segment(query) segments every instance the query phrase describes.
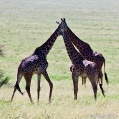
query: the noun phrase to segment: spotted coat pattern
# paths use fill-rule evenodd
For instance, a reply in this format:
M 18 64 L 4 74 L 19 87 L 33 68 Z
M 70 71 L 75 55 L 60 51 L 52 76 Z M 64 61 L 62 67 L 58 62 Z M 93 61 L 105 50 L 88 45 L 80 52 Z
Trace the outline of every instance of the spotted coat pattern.
M 99 77 L 99 70 L 96 64 L 96 63 L 89 61 L 85 59 L 84 58 L 75 48 L 71 42 L 69 34 L 65 33 L 68 31 L 63 30 L 63 33 L 62 34 L 66 48 L 67 52 L 72 63 L 71 67 L 70 68 L 71 73 L 72 71 L 72 76 L 74 87 L 74 98 L 77 99 L 78 85 L 78 77 L 81 76 L 82 78 L 86 78 L 88 77 L 91 82 L 93 88 L 94 94 L 94 98 L 96 98 L 97 92 L 97 84 Z
M 38 100 L 39 102 L 40 90 L 40 82 L 41 74 L 43 75 L 48 82 L 50 87 L 49 98 L 49 103 L 51 100 L 53 85 L 50 79 L 46 70 L 48 66 L 47 57 L 47 56 L 53 45 L 59 35 L 61 31 L 61 25 L 59 25 L 57 29 L 55 31 L 45 43 L 39 47 L 37 47 L 33 53 L 33 54 L 26 58 L 22 60 L 18 68 L 17 76 L 17 80 L 15 86 L 14 85 L 14 89 L 11 100 L 12 102 L 14 95 L 17 89 L 22 95 L 24 93 L 22 93 L 20 88 L 19 85 L 20 82 L 22 77 L 24 76 L 24 77 L 26 81 L 26 90 L 28 94 L 30 100 L 32 103 L 32 98 L 30 92 L 31 79 L 33 74 L 36 73 L 37 75 L 37 79 L 38 85 L 37 90 Z
M 67 25 L 66 21 L 64 20 L 62 24 L 62 28 L 64 28 L 61 30 L 67 31 L 64 33 L 68 34 L 70 40 L 76 47 L 83 57 L 88 60 L 96 63 L 100 71 L 99 77 L 101 80 L 102 83 L 102 78 L 103 76 L 102 71 L 102 67 L 104 63 L 104 69 L 105 79 L 108 85 L 108 79 L 107 75 L 105 71 L 105 59 L 102 54 L 92 50 L 92 49 L 89 44 L 83 41 L 76 36 Z

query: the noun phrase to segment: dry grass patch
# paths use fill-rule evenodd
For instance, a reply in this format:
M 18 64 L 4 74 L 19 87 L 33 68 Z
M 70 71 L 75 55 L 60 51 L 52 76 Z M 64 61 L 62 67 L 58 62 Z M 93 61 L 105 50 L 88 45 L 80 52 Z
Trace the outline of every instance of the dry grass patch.
M 14 118 L 12 119 L 19 118 L 23 118 L 27 119 L 28 118 L 35 119 L 39 118 L 40 119 L 44 118 L 45 119 L 67 119 L 65 118 L 71 119 L 80 118 L 85 119 L 90 118 L 94 119 L 95 118 L 113 118 L 118 119 L 119 115 L 118 112 L 119 108 L 118 97 L 116 97 L 117 93 L 118 92 L 113 92 L 109 89 L 114 89 L 114 86 L 110 84 L 111 85 L 107 86 L 105 84 L 106 95 L 105 99 L 102 95 L 100 90 L 98 90 L 98 97 L 96 102 L 93 98 L 93 94 L 91 86 L 91 85 L 87 80 L 87 87 L 85 88 L 81 85 L 81 81 L 79 81 L 79 86 L 78 99 L 77 101 L 73 99 L 73 88 L 72 81 L 70 80 L 53 81 L 54 86 L 52 100 L 51 104 L 48 103 L 48 99 L 49 87 L 48 83 L 44 80 L 41 81 L 41 90 L 40 101 L 38 105 L 37 103 L 36 84 L 36 80 L 32 80 L 31 93 L 31 94 L 33 98 L 34 104 L 31 104 L 28 97 L 26 91 L 23 97 L 17 90 L 14 99 L 12 103 L 10 103 L 10 100 L 13 89 L 11 86 L 5 86 L 0 89 L 0 117 L 7 118 Z M 21 85 L 22 90 L 24 90 L 24 80 L 23 82 L 22 80 Z M 119 90 L 118 86 L 116 90 Z

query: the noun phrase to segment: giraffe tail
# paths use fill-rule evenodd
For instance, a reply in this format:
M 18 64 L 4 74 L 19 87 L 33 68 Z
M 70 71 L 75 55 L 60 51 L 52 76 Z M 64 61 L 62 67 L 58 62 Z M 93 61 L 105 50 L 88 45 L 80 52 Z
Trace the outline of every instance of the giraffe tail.
M 14 95 L 17 89 L 23 96 L 23 94 L 19 86 L 19 83 L 22 77 L 22 75 L 20 75 L 19 70 L 17 74 L 17 79 L 16 84 L 15 84 L 13 93 L 11 98 L 11 102 L 12 102 Z
M 102 84 L 99 84 L 101 90 L 104 97 L 105 97 L 104 90 L 102 86 Z
M 105 71 L 105 58 L 104 60 L 104 71 L 105 79 L 108 86 L 109 83 L 107 73 Z
M 22 74 L 19 73 L 19 70 L 17 74 L 17 79 L 16 83 L 14 87 L 23 95 L 24 94 L 21 90 L 19 86 L 20 80 L 21 82 Z
M 15 86 L 14 87 L 23 95 L 24 94 L 21 90 L 18 83 L 16 82 Z

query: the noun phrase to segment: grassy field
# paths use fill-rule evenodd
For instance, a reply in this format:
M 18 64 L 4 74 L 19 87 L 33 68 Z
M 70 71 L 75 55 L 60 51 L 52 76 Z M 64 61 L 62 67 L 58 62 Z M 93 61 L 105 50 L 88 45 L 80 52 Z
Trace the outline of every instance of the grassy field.
M 119 0 L 99 0 L 101 1 L 95 0 L 59 0 L 61 1 L 55 0 L 0 0 L 0 45 L 5 55 L 4 57 L 0 57 L 0 69 L 3 70 L 5 76 L 9 76 L 10 78 L 9 84 L 5 85 L 0 88 L 0 119 L 42 119 L 107 119 L 118 119 L 119 117 L 119 53 Z M 12 94 L 14 84 L 16 80 L 16 75 L 18 66 L 22 59 L 32 54 L 36 47 L 40 46 L 47 40 L 57 27 L 56 20 L 61 21 L 59 20 L 65 16 L 68 25 L 76 35 L 86 42 L 88 42 L 94 50 L 103 54 L 106 60 L 106 71 L 108 75 L 109 79 L 109 85 L 106 84 L 104 79 L 104 86 L 106 97 L 103 97 L 100 90 L 98 90 L 98 96 L 97 101 L 94 101 L 93 96 L 93 92 L 90 83 L 87 78 L 87 87 L 81 86 L 81 78 L 79 78 L 79 84 L 78 99 L 76 102 L 73 98 L 73 87 L 72 83 L 71 74 L 69 71 L 70 61 L 65 49 L 65 47 L 61 36 L 57 38 L 55 43 L 47 58 L 49 63 L 48 72 L 51 79 L 54 85 L 52 100 L 51 104 L 48 104 L 48 100 L 49 86 L 45 79 L 42 76 L 41 85 L 41 95 L 39 104 L 37 104 L 37 82 L 35 74 L 32 80 L 31 90 L 31 94 L 34 100 L 34 104 L 30 104 L 26 91 L 23 97 L 17 91 L 12 103 L 10 103 L 10 99 Z M 25 90 L 25 82 L 23 78 L 19 85 L 24 92 Z

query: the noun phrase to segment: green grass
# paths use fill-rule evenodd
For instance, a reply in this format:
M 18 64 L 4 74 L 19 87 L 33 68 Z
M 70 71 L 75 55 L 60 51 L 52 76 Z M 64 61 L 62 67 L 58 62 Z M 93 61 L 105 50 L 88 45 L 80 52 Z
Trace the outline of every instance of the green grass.
M 90 119 L 104 118 L 119 119 L 118 109 L 119 111 L 119 59 L 119 34 L 118 30 L 119 18 L 119 1 L 107 0 L 96 1 L 91 0 L 85 1 L 87 0 L 62 0 L 58 1 L 54 0 L 19 0 L 1 0 L 0 3 L 1 4 L 0 11 L 0 44 L 4 53 L 4 57 L 0 57 L 0 68 L 4 73 L 4 75 L 10 77 L 9 84 L 4 85 L 0 89 L 0 118 L 5 119 L 9 118 L 14 119 L 22 118 L 27 119 L 27 118 L 36 119 L 62 119 L 85 119 L 89 118 Z M 61 36 L 57 38 L 56 42 L 48 55 L 47 59 L 49 63 L 48 72 L 51 79 L 54 85 L 53 91 L 52 102 L 51 104 L 48 104 L 48 100 L 49 86 L 43 77 L 41 81 L 41 95 L 39 105 L 37 103 L 37 84 L 36 76 L 33 77 L 31 88 L 31 94 L 34 100 L 34 104 L 30 104 L 26 91 L 23 97 L 17 91 L 12 103 L 10 103 L 10 99 L 12 94 L 14 84 L 16 80 L 17 69 L 22 59 L 32 54 L 36 47 L 40 46 L 47 40 L 57 27 L 56 20 L 60 21 L 61 17 L 65 17 L 68 25 L 77 36 L 86 42 L 88 42 L 94 50 L 103 54 L 106 60 L 106 71 L 108 75 L 109 79 L 109 85 L 107 86 L 104 79 L 104 86 L 106 97 L 104 98 L 101 93 L 100 89 L 98 89 L 98 96 L 97 101 L 94 101 L 92 89 L 90 83 L 87 78 L 87 86 L 85 89 L 81 84 L 81 78 L 79 78 L 79 86 L 78 99 L 76 102 L 73 98 L 73 86 L 71 78 L 71 74 L 69 70 L 70 63 L 71 63 L 65 49 L 65 46 Z M 20 83 L 20 87 L 24 92 L 25 83 L 24 78 Z

